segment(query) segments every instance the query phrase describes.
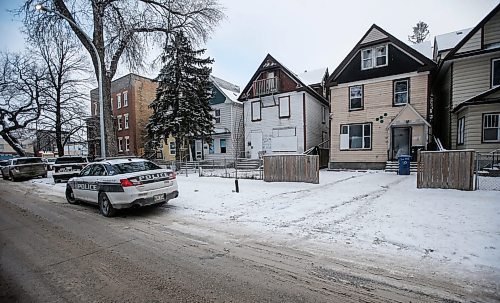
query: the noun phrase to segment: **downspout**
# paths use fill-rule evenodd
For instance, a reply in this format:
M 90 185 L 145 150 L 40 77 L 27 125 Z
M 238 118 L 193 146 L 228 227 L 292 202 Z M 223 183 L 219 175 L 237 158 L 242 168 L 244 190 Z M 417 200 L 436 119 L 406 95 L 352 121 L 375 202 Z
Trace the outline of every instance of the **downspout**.
M 303 94 L 303 136 L 304 138 L 303 153 L 306 149 L 307 151 L 306 138 L 306 104 L 305 91 Z

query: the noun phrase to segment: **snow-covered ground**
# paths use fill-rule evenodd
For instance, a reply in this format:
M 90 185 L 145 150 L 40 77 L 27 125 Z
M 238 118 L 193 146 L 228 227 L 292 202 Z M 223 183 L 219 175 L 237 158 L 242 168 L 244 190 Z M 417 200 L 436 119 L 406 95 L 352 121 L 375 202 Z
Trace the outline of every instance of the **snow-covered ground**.
M 169 213 L 153 219 L 159 222 L 175 218 L 195 225 L 226 232 L 232 235 L 268 241 L 319 253 L 349 256 L 364 256 L 366 260 L 404 261 L 409 266 L 420 266 L 438 270 L 448 270 L 487 279 L 500 286 L 500 193 L 496 191 L 466 191 L 431 189 L 416 189 L 416 175 L 404 176 L 379 171 L 346 172 L 320 171 L 320 185 L 300 183 L 267 183 L 260 180 L 239 180 L 240 193 L 235 192 L 234 179 L 199 177 L 195 174 L 178 176 L 180 197 L 169 202 Z M 54 184 L 49 178 L 28 181 L 52 195 L 63 195 L 65 184 Z

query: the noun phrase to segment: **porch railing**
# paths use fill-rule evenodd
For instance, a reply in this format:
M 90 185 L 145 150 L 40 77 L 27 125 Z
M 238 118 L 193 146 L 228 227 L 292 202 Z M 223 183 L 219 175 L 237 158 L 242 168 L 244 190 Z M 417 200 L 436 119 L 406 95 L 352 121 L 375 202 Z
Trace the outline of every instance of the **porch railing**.
M 253 95 L 256 96 L 264 95 L 273 93 L 277 93 L 279 88 L 278 86 L 279 82 L 277 77 L 272 77 L 274 78 L 270 78 L 259 80 L 254 81 L 253 86 Z

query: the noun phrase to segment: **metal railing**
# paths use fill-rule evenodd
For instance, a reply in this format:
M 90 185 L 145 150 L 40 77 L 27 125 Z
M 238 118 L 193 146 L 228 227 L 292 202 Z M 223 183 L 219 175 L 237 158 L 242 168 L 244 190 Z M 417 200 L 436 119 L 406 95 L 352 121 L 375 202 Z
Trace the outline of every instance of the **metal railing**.
M 476 156 L 476 189 L 481 190 L 496 190 L 500 191 L 500 149 L 498 149 L 488 153 L 477 153 Z

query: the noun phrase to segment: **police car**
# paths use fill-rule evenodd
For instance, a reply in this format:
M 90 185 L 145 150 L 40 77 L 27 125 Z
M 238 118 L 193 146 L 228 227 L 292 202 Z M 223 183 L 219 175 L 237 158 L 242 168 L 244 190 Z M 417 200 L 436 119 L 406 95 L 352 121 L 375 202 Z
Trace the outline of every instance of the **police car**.
M 79 176 L 69 179 L 66 189 L 66 195 L 67 201 L 71 204 L 75 204 L 79 201 L 83 201 L 98 204 L 101 214 L 107 217 L 113 216 L 118 208 L 119 209 L 157 204 L 160 205 L 178 196 L 178 189 L 175 172 L 167 169 L 163 169 L 157 165 L 147 160 L 136 158 L 130 158 L 126 159 L 121 159 L 105 160 L 89 164 L 82 169 Z

